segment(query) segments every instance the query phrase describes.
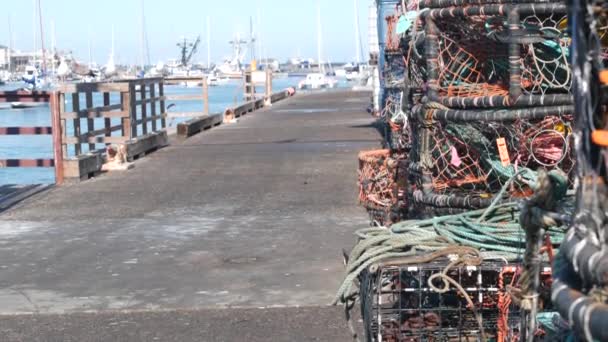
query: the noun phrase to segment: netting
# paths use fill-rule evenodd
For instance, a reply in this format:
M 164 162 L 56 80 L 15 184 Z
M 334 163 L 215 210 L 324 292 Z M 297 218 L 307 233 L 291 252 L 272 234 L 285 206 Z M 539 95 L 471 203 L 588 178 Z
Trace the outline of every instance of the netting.
M 456 193 L 476 194 L 488 198 L 500 190 L 518 171 L 526 169 L 533 171 L 541 169 L 551 170 L 558 168 L 571 175 L 574 166 L 571 149 L 573 141 L 571 125 L 572 117 L 568 116 L 551 116 L 538 120 L 518 120 L 507 124 L 500 122 L 456 123 L 435 123 L 428 131 L 430 143 L 425 154 L 432 177 L 432 189 L 437 194 Z M 524 197 L 531 194 L 529 183 L 533 183 L 534 178 L 523 176 L 521 180 L 514 182 L 509 192 L 513 197 Z
M 405 197 L 406 186 L 404 170 L 399 164 L 398 159 L 392 158 L 390 150 L 373 150 L 369 151 L 362 151 L 359 155 L 359 202 L 369 211 L 371 220 L 378 225 L 387 225 L 393 222 L 399 221 L 405 213 L 406 205 L 404 201 Z

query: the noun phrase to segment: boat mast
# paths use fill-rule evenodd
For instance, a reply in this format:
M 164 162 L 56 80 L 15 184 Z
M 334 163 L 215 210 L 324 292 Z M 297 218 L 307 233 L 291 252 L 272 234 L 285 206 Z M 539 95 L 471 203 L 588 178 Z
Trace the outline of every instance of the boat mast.
M 89 24 L 88 29 L 88 57 L 89 61 L 88 66 L 89 64 L 89 69 L 92 69 L 92 63 L 93 65 L 92 58 L 92 51 L 91 32 L 91 28 Z
M 361 63 L 361 50 L 360 31 L 360 27 L 358 11 L 358 1 L 354 0 L 354 4 L 355 26 L 355 50 L 356 48 L 355 59 L 357 65 Z
M 39 19 L 41 44 L 42 54 L 42 71 L 43 75 L 46 74 L 47 67 L 46 62 L 46 57 L 44 39 L 45 38 L 43 28 L 42 10 L 41 7 L 41 0 L 37 0 L 38 8 L 38 15 Z
M 211 62 L 210 63 L 211 55 L 210 48 L 211 40 L 211 36 L 210 31 L 211 27 L 210 22 L 210 18 L 211 17 L 207 16 L 207 28 L 206 32 L 207 36 L 207 68 L 208 72 L 210 70 Z
M 11 16 L 9 13 L 8 18 L 8 22 L 9 40 L 8 59 L 8 69 L 9 73 L 11 73 L 12 67 L 12 60 L 11 56 L 13 45 L 12 25 L 11 22 Z
M 324 67 L 321 60 L 322 53 L 321 48 L 322 50 L 322 36 L 321 15 L 321 8 L 320 1 L 318 1 L 317 4 L 317 47 L 319 70 L 320 73 L 325 74 Z
M 57 56 L 56 49 L 56 42 L 55 27 L 55 23 L 53 19 L 51 22 L 51 35 L 52 35 L 51 39 L 51 43 L 52 47 L 51 46 L 52 52 L 52 65 L 51 65 L 53 77 L 56 75 L 55 57 Z
M 141 50 L 140 57 L 140 63 L 141 69 L 143 72 L 145 65 L 145 31 L 144 24 L 145 26 L 144 15 L 144 0 L 141 0 L 141 5 L 140 22 L 141 26 L 140 39 L 140 46 Z
M 32 0 L 33 8 L 32 28 L 33 30 L 33 63 L 34 67 L 36 67 L 37 57 L 36 58 L 37 48 L 37 30 L 36 26 L 37 12 L 36 0 Z
M 260 55 L 260 59 L 258 60 L 262 61 L 265 60 L 265 57 L 262 44 L 261 25 L 261 18 L 260 9 L 258 6 L 257 11 L 257 19 L 256 17 L 257 25 L 257 30 L 258 50 L 258 54 Z M 265 68 L 269 67 L 268 66 L 268 62 L 267 60 L 265 61 L 266 65 Z

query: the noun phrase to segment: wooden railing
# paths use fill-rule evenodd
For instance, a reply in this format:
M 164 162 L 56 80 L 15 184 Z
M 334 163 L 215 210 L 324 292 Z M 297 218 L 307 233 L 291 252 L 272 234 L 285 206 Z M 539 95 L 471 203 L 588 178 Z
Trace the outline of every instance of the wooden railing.
M 39 92 L 0 92 L 0 102 L 19 102 L 23 103 L 40 102 L 50 103 L 52 115 L 52 126 L 34 127 L 0 127 L 0 136 L 20 136 L 43 135 L 52 135 L 53 139 L 53 158 L 48 158 L 28 159 L 24 158 L 16 159 L 0 159 L 0 168 L 9 167 L 54 167 L 55 171 L 55 179 L 57 184 L 62 184 L 64 180 L 63 163 L 63 156 L 61 148 L 59 148 L 61 140 L 61 130 L 54 128 L 59 126 L 59 120 L 58 111 L 53 111 L 53 108 L 58 108 L 58 98 L 57 93 Z
M 152 78 L 121 81 L 114 83 L 92 83 L 72 84 L 61 86 L 58 93 L 60 106 L 59 113 L 62 136 L 61 143 L 63 155 L 71 157 L 66 160 L 66 175 L 71 178 L 84 178 L 100 171 L 103 162 L 101 152 L 105 151 L 105 146 L 112 144 L 127 144 L 127 159 L 135 159 L 149 150 L 158 148 L 158 143 L 166 142 L 166 116 L 163 78 Z M 66 105 L 66 99 L 71 100 L 71 107 Z M 95 119 L 104 119 L 102 123 Z M 99 143 L 104 147 L 98 148 Z M 83 145 L 89 147 L 84 150 Z

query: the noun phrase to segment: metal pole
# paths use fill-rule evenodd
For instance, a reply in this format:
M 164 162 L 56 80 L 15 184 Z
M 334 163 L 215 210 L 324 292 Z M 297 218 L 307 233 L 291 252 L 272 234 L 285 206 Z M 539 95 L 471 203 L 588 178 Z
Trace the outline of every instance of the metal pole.
M 61 115 L 61 102 L 59 96 L 59 92 L 55 91 L 50 94 L 50 105 L 52 121 L 52 129 L 53 151 L 56 184 L 60 185 L 64 183 L 64 165 L 63 163 L 64 159 L 62 142 Z

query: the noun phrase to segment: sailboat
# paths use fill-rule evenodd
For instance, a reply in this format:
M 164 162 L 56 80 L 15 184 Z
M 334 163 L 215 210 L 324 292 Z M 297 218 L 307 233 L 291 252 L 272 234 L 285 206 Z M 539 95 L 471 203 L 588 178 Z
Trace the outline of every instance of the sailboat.
M 326 75 L 324 63 L 323 63 L 321 58 L 322 54 L 321 50 L 322 46 L 321 12 L 320 1 L 317 4 L 318 9 L 317 18 L 317 48 L 318 58 L 319 72 L 315 73 L 311 73 L 307 75 L 305 80 L 301 81 L 298 86 L 301 89 L 311 89 L 334 88 L 336 85 L 336 80 Z
M 116 76 L 117 72 L 116 66 L 114 60 L 114 53 L 115 49 L 114 42 L 114 26 L 112 26 L 112 31 L 111 50 L 109 58 L 109 59 L 103 71 L 104 76 L 107 78 L 112 78 L 110 77 Z

